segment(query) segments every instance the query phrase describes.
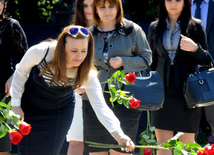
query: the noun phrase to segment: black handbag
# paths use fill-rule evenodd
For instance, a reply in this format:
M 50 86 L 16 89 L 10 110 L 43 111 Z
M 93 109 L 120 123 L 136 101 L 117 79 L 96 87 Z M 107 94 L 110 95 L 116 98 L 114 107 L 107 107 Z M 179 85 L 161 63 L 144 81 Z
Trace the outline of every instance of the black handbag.
M 136 74 L 137 76 L 135 81 L 133 82 L 136 84 L 132 85 L 124 85 L 124 89 L 125 91 L 129 91 L 131 95 L 134 94 L 134 96 L 133 97 L 141 101 L 140 104 L 140 106 L 136 109 L 139 110 L 149 110 L 151 111 L 158 110 L 161 108 L 162 108 L 164 101 L 164 86 L 162 81 L 160 77 L 156 71 L 152 71 L 145 58 L 144 60 L 148 68 L 146 70 L 139 72 Z
M 212 63 L 212 67 L 208 69 L 202 71 L 198 71 L 194 73 L 189 75 L 186 82 L 185 81 L 184 90 L 184 95 L 186 102 L 188 108 L 202 107 L 207 106 L 214 105 L 214 69 L 213 67 L 214 61 L 211 55 L 208 53 L 209 57 L 210 56 Z

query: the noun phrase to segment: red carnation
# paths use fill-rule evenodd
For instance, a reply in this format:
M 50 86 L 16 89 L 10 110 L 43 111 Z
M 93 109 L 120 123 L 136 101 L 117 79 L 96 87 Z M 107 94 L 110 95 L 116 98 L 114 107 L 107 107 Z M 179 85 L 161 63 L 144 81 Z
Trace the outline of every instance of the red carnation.
M 128 82 L 133 83 L 136 79 L 136 75 L 133 73 L 128 73 L 125 77 Z
M 212 146 L 209 145 L 205 147 L 205 151 L 210 155 L 214 155 L 214 150 Z
M 207 151 L 205 150 L 201 150 L 203 151 L 200 151 L 196 154 L 201 155 L 209 155 Z
M 23 122 L 19 124 L 19 130 L 22 134 L 23 135 L 28 135 L 29 134 L 31 130 L 31 126 L 27 123 L 25 122 Z
M 140 102 L 142 101 L 135 99 L 137 98 L 132 97 L 129 101 L 129 106 L 134 109 L 136 109 L 140 106 Z
M 214 151 L 214 144 L 211 145 L 211 146 Z
M 17 131 L 13 131 L 11 132 L 10 132 L 9 136 L 11 140 L 11 144 L 12 142 L 15 146 L 16 145 L 22 140 L 23 136 Z
M 152 155 L 152 150 L 149 148 L 145 148 L 143 151 L 143 155 Z

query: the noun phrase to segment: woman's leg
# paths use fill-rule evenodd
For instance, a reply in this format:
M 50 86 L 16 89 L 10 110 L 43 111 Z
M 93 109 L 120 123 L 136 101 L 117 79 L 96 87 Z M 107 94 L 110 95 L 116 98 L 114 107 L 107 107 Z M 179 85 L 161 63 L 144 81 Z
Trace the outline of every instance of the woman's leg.
M 132 154 L 122 153 L 114 150 L 112 149 L 110 149 L 110 155 L 134 155 Z
M 10 153 L 8 152 L 0 152 L 0 155 L 10 155 Z
M 93 153 L 89 153 L 89 155 L 108 155 L 108 152 L 91 152 Z
M 156 135 L 157 141 L 162 143 L 163 145 L 164 143 L 164 142 L 169 140 L 170 139 L 174 136 L 174 132 L 169 130 L 157 129 L 155 129 L 155 133 Z M 172 151 L 164 150 L 160 150 L 162 149 L 158 150 L 157 151 L 157 155 L 172 155 Z
M 67 155 L 83 155 L 83 150 L 84 146 L 83 142 L 77 141 L 69 141 L 69 145 L 67 153 Z
M 179 142 L 180 141 L 183 143 L 188 143 L 192 142 L 195 143 L 195 133 L 185 133 L 179 138 Z

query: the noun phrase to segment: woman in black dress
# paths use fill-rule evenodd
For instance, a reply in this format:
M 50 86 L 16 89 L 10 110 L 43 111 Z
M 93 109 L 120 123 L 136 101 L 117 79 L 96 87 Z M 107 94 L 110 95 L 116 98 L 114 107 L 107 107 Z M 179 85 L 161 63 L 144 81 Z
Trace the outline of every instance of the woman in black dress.
M 87 29 L 80 26 L 71 25 L 64 28 L 58 39 L 50 42 L 43 42 L 30 48 L 17 66 L 12 83 L 11 92 L 12 100 L 11 98 L 12 110 L 21 115 L 32 127 L 31 133 L 23 138 L 23 139 L 19 144 L 19 155 L 58 155 L 64 141 L 65 137 L 72 122 L 75 101 L 73 90 L 77 87 L 83 86 L 92 102 L 91 103 L 99 119 L 119 143 L 128 146 L 133 145 L 133 142 L 123 132 L 120 127 L 120 123 L 109 108 L 107 106 L 102 95 L 101 87 L 96 75 L 96 70 L 93 64 L 94 50 L 92 33 L 91 35 Z M 133 148 L 126 147 L 126 151 L 133 150 Z
M 0 101 L 2 100 L 5 95 L 5 92 L 8 93 L 6 102 L 9 102 L 10 98 L 8 97 L 10 96 L 9 91 L 12 79 L 13 71 L 14 73 L 16 63 L 20 61 L 28 47 L 27 40 L 24 32 L 21 26 L 18 21 L 12 18 L 7 17 L 5 12 L 8 1 L 6 0 L 0 0 L 0 59 L 1 57 L 0 64 Z M 9 155 L 9 151 L 11 150 L 11 141 L 9 138 L 9 134 L 7 134 L 7 135 L 0 139 L 0 155 Z
M 165 84 L 165 101 L 162 109 L 151 112 L 151 123 L 156 127 L 155 134 L 156 132 L 157 141 L 163 143 L 173 137 L 175 132 L 184 132 L 184 136 L 181 136 L 180 141 L 189 143 L 195 141 L 195 133 L 197 133 L 199 126 L 201 108 L 189 109 L 187 108 L 183 94 L 183 86 L 188 74 L 193 73 L 197 64 L 206 65 L 210 63 L 210 59 L 207 53 L 207 48 L 206 35 L 204 29 L 200 20 L 193 19 L 191 16 L 190 7 L 190 0 L 161 0 L 160 5 L 160 10 L 159 19 L 151 24 L 149 29 L 148 40 L 153 53 L 153 61 L 152 68 L 158 72 Z M 159 155 L 172 155 L 171 151 L 160 150 L 156 153 Z

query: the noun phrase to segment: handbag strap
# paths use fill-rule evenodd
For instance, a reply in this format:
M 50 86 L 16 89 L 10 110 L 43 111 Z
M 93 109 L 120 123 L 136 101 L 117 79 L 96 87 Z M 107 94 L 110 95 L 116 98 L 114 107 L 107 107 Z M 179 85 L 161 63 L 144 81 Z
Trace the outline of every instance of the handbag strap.
M 210 53 L 208 51 L 207 53 L 211 60 L 212 66 L 213 68 L 214 64 L 214 60 Z
M 204 66 L 196 65 L 195 70 L 195 72 L 196 74 L 202 72 L 200 71 L 206 70 L 210 68 L 214 67 L 214 60 L 210 53 L 208 52 L 206 52 L 209 57 L 211 61 L 209 65 Z
M 140 76 L 137 76 L 136 79 L 142 80 L 146 80 L 151 78 L 152 76 L 152 72 L 150 71 L 152 71 L 150 66 L 148 65 L 148 61 L 143 57 L 139 55 L 142 59 L 143 58 L 144 61 L 147 67 L 147 68 L 141 71 L 137 72 L 137 74 L 138 72 Z M 145 70 L 147 74 L 147 76 L 142 76 L 142 73 L 140 72 L 144 72 Z M 134 71 L 133 73 L 135 73 Z

